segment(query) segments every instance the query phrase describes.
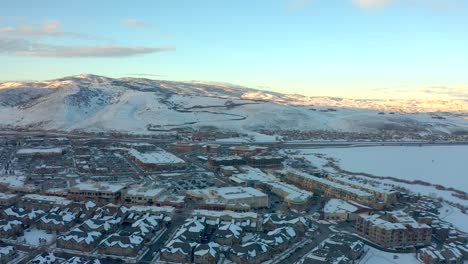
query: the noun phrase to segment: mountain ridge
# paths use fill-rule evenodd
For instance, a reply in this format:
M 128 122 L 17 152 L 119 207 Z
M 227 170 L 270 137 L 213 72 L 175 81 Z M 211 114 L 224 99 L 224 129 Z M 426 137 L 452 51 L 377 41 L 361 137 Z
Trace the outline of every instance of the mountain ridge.
M 89 74 L 69 76 L 53 80 L 20 82 L 0 82 L 0 121 L 3 128 L 27 128 L 51 130 L 118 131 L 133 133 L 148 133 L 156 131 L 170 131 L 174 129 L 213 127 L 224 130 L 256 131 L 261 130 L 282 130 L 287 129 L 345 131 L 355 132 L 404 131 L 411 133 L 457 133 L 468 130 L 468 100 L 389 100 L 351 99 L 332 97 L 311 97 L 295 94 L 283 94 L 223 83 L 210 83 L 198 81 L 186 82 L 154 80 L 143 78 L 113 78 Z
M 272 101 L 276 103 L 307 106 L 320 106 L 345 107 L 399 112 L 444 112 L 446 111 L 468 113 L 468 99 L 356 99 L 332 96 L 307 96 L 299 94 L 285 94 L 277 92 L 256 89 L 229 83 L 202 81 L 172 81 L 130 77 L 113 78 L 91 74 L 79 74 L 51 80 L 37 81 L 16 81 L 0 82 L 0 89 L 27 88 L 58 88 L 70 85 L 91 85 L 104 84 L 133 83 L 140 87 L 126 87 L 128 88 L 141 89 L 162 88 L 174 93 L 179 94 L 194 95 L 212 97 L 224 97 L 232 99 L 243 99 Z M 190 92 L 189 88 L 195 88 L 200 93 Z M 209 91 L 214 89 L 214 93 L 210 94 Z

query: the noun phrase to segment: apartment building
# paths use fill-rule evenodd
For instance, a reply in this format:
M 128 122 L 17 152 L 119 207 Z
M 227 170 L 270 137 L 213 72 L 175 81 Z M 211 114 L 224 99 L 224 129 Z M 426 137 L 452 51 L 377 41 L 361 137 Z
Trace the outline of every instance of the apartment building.
M 394 211 L 381 214 L 368 215 L 360 214 L 356 220 L 356 228 L 357 232 L 377 244 L 383 247 L 403 247 L 430 244 L 431 241 L 432 231 L 431 227 L 426 224 L 419 223 L 407 214 L 401 211 Z

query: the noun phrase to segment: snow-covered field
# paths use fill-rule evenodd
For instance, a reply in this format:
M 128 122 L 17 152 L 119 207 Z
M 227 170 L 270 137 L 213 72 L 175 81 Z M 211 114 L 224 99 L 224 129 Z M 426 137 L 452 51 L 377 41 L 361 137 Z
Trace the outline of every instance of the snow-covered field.
M 15 128 L 23 127 L 52 130 L 118 131 L 130 133 L 155 133 L 155 129 L 161 133 L 176 128 L 189 127 L 193 128 L 212 127 L 240 132 L 252 132 L 264 129 L 271 130 L 283 129 L 288 130 L 322 130 L 356 132 L 376 132 L 382 129 L 395 131 L 428 133 L 468 131 L 468 121 L 459 116 L 468 113 L 468 105 L 465 100 L 451 101 L 412 102 L 393 100 L 388 101 L 356 100 L 336 98 L 308 97 L 273 93 L 234 86 L 190 82 L 186 83 L 136 79 L 115 79 L 90 75 L 80 75 L 42 82 L 0 83 L 0 127 Z M 254 135 L 256 142 L 276 140 L 265 136 Z M 147 130 L 148 125 L 153 128 L 151 132 Z
M 289 150 L 285 153 L 297 152 L 293 155 L 289 153 L 289 157 L 302 157 L 308 160 L 315 166 L 326 171 L 335 172 L 333 168 L 324 167 L 328 158 L 335 158 L 339 167 L 348 171 L 358 173 L 367 173 L 376 176 L 387 176 L 409 181 L 418 180 L 453 188 L 463 191 L 468 191 L 468 165 L 467 160 L 468 146 L 457 145 L 449 146 L 428 146 L 418 147 L 388 146 L 368 147 L 334 148 Z M 382 184 L 388 184 L 402 187 L 414 193 L 441 199 L 468 207 L 468 201 L 454 196 L 452 191 L 436 189 L 436 187 L 417 184 L 400 182 L 390 179 L 377 179 Z M 461 212 L 458 208 L 445 204 L 440 210 L 441 219 L 451 223 L 457 228 L 468 233 L 468 215 Z M 365 176 L 357 176 L 367 178 Z
M 55 234 L 50 234 L 43 230 L 32 228 L 31 229 L 25 230 L 24 235 L 17 240 L 22 241 L 24 241 L 29 244 L 31 245 L 38 246 L 40 245 L 40 239 L 45 239 L 46 243 L 47 244 L 51 243 L 55 238 Z
M 4 175 L 6 176 L 0 176 L 0 184 L 5 185 L 11 187 L 19 187 L 23 186 L 26 179 L 26 177 L 24 176 Z
M 322 153 L 338 159 L 338 164 L 342 169 L 354 172 L 362 172 L 371 174 L 377 176 L 386 176 L 398 178 L 406 180 L 419 180 L 448 187 L 452 187 L 461 190 L 468 190 L 468 165 L 467 160 L 468 146 L 426 146 L 420 147 L 390 146 L 368 147 L 342 148 L 332 148 L 308 150 L 301 150 L 305 153 Z M 315 156 L 311 156 L 312 160 L 317 158 Z
M 468 233 L 468 215 L 464 214 L 457 208 L 450 205 L 444 203 L 442 207 L 438 209 L 439 213 L 440 213 L 439 218 L 453 224 L 454 226 L 460 230 Z

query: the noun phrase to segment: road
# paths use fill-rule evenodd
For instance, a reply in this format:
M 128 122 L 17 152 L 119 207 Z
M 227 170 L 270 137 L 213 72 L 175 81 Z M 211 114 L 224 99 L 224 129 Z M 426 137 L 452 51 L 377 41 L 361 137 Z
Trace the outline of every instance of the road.
M 274 141 L 266 142 L 254 142 L 246 143 L 242 142 L 214 141 L 203 141 L 204 144 L 217 144 L 230 146 L 231 145 L 255 144 L 260 145 L 272 145 L 284 148 L 309 148 L 338 147 L 355 147 L 378 146 L 426 146 L 449 145 L 468 145 L 467 141 L 460 142 L 444 141 L 439 142 L 419 141 L 340 141 L 300 141 L 278 142 Z M 93 135 L 85 134 L 48 131 L 22 131 L 0 130 L 0 135 L 25 136 L 63 137 L 89 139 L 102 139 L 111 142 L 125 141 L 136 142 L 141 142 L 143 141 L 158 144 L 167 144 L 178 140 L 172 139 L 156 139 L 149 136 L 145 137 L 126 135 L 117 137 L 109 135 Z

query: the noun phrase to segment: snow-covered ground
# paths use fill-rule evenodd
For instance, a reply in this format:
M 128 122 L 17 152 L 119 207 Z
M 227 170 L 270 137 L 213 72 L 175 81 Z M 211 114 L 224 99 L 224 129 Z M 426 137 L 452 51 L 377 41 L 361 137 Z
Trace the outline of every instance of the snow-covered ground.
M 410 181 L 421 180 L 433 184 L 437 184 L 447 187 L 451 187 L 463 191 L 468 190 L 468 164 L 465 157 L 468 152 L 468 146 L 432 146 L 414 147 L 392 146 L 314 149 L 288 150 L 284 153 L 296 153 L 287 155 L 291 157 L 302 157 L 310 161 L 315 166 L 326 171 L 335 172 L 331 167 L 324 167 L 328 158 L 335 158 L 340 167 L 348 171 L 366 173 L 378 176 L 387 176 Z M 410 183 L 398 182 L 391 179 L 375 179 L 382 184 L 388 184 L 402 187 L 414 193 L 441 199 L 468 207 L 468 201 L 454 196 L 452 191 L 446 190 L 440 190 L 435 187 Z M 445 204 L 441 211 L 441 219 L 451 223 L 462 231 L 468 232 L 468 216 L 455 207 Z M 364 176 L 356 176 L 368 179 Z
M 439 218 L 453 224 L 456 228 L 460 230 L 468 233 L 468 215 L 462 213 L 461 210 L 448 204 L 444 203 L 442 207 L 438 209 L 439 213 L 440 213 Z
M 417 258 L 416 260 L 415 254 L 411 253 L 406 254 L 392 253 L 384 252 L 374 248 L 366 246 L 365 250 L 369 250 L 364 257 L 359 263 L 362 264 L 417 264 L 421 263 Z
M 11 187 L 19 187 L 23 186 L 26 179 L 26 177 L 24 176 L 6 175 L 4 176 L 0 176 L 0 184 L 5 185 Z
M 468 111 L 468 104 L 465 100 L 428 102 L 403 101 L 393 100 L 386 101 L 358 100 L 334 98 L 308 97 L 265 92 L 229 85 L 173 82 L 136 79 L 115 79 L 90 75 L 80 75 L 50 81 L 18 83 L 0 83 L 0 125 L 8 128 L 23 127 L 53 130 L 118 131 L 130 133 L 156 133 L 147 130 L 148 125 L 162 133 L 171 129 L 185 127 L 212 127 L 245 133 L 264 129 L 271 130 L 321 130 L 359 132 L 376 132 L 381 130 L 414 131 L 423 133 L 468 131 L 468 121 L 462 118 Z M 268 137 L 254 134 L 255 142 L 268 141 L 275 141 Z M 432 111 L 445 111 L 436 114 Z
M 38 246 L 40 245 L 40 240 L 41 238 L 46 240 L 46 244 L 49 244 L 55 239 L 55 235 L 53 234 L 48 233 L 44 230 L 37 229 L 33 228 L 25 230 L 24 235 L 17 240 L 20 241 L 24 241 L 29 244 L 31 245 Z
M 367 147 L 343 148 L 329 148 L 309 150 L 301 150 L 305 153 L 322 153 L 338 159 L 338 164 L 342 169 L 354 172 L 362 172 L 371 174 L 377 176 L 386 176 L 409 180 L 419 180 L 448 187 L 452 187 L 461 190 L 468 190 L 468 165 L 466 159 L 468 152 L 468 146 L 452 145 L 454 146 L 425 146 L 421 147 L 391 146 Z M 314 155 L 304 156 L 309 159 L 314 163 L 318 161 Z

